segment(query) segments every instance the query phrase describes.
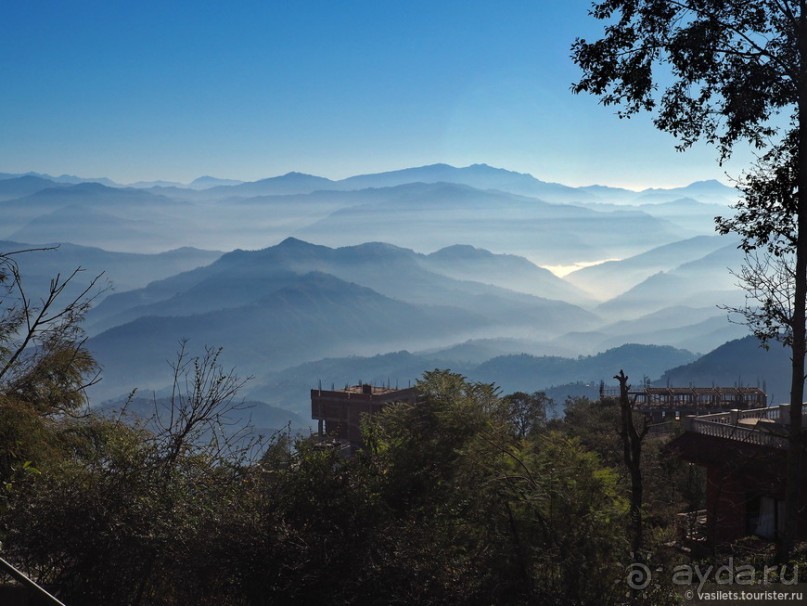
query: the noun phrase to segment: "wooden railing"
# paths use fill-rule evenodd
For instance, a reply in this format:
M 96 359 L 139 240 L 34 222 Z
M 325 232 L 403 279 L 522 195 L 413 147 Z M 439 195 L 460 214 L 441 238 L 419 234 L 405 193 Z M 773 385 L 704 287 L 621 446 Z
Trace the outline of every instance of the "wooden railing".
M 789 404 L 772 407 L 746 410 L 732 410 L 728 412 L 697 416 L 688 416 L 683 419 L 684 430 L 705 435 L 738 441 L 751 444 L 776 448 L 787 448 L 788 442 Z M 756 423 L 747 423 L 751 420 L 756 420 Z

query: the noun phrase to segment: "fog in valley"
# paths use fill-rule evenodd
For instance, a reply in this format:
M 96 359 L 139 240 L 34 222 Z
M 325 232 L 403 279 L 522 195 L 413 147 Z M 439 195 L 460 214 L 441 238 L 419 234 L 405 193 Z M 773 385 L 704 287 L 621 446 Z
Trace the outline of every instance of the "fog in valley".
M 647 381 L 671 381 L 668 371 L 686 367 L 727 342 L 747 336 L 747 328 L 731 321 L 721 306 L 742 305 L 743 295 L 729 269 L 741 267 L 743 257 L 734 236 L 716 236 L 714 217 L 729 215 L 738 192 L 716 181 L 696 182 L 684 188 L 635 191 L 605 186 L 567 187 L 528 175 L 478 164 L 461 169 L 443 164 L 335 180 L 295 172 L 250 183 L 209 177 L 188 184 L 140 183 L 127 186 L 106 180 L 7 174 L 0 178 L 2 251 L 47 248 L 18 257 L 26 286 L 34 294 L 46 288 L 52 275 L 83 269 L 69 287 L 77 293 L 94 277 L 104 272 L 85 323 L 89 349 L 102 365 L 103 379 L 88 391 L 93 405 L 112 406 L 137 388 L 139 396 L 159 394 L 170 384 L 170 361 L 182 341 L 192 353 L 205 347 L 223 347 L 222 362 L 249 378 L 244 397 L 273 412 L 273 423 L 281 427 L 287 420 L 305 429 L 309 412 L 308 389 L 360 381 L 378 384 L 410 385 L 428 369 L 450 368 L 472 378 L 496 383 L 503 392 L 547 390 L 562 404 L 567 395 L 590 393 L 601 381 L 611 382 L 614 369 L 629 365 L 633 375 Z M 766 382 L 783 395 L 780 378 L 758 367 L 719 378 L 727 384 Z M 686 372 L 675 370 L 676 382 L 689 382 Z

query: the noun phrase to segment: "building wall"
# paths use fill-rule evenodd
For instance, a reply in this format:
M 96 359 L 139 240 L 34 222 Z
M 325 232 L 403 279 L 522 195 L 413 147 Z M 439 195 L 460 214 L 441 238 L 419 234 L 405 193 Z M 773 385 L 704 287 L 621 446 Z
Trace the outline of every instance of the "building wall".
M 417 402 L 417 390 L 413 388 L 398 390 L 388 390 L 373 388 L 363 390 L 357 387 L 339 391 L 311 390 L 312 419 L 320 421 L 320 434 L 349 440 L 353 445 L 361 444 L 361 420 L 364 415 L 378 414 L 386 405 L 395 402 Z
M 745 471 L 742 467 L 710 466 L 707 470 L 707 538 L 717 544 L 730 542 L 754 533 L 754 527 L 758 521 L 755 516 L 759 513 L 760 500 L 763 496 L 779 504 L 776 513 L 777 521 L 773 526 L 782 529 L 783 521 L 784 483 L 780 477 Z M 798 540 L 807 540 L 807 486 L 802 486 L 801 502 L 798 535 Z
M 746 535 L 747 502 L 746 504 L 747 487 L 736 475 L 717 468 L 708 468 L 707 473 L 707 536 L 709 540 L 718 543 L 730 542 Z

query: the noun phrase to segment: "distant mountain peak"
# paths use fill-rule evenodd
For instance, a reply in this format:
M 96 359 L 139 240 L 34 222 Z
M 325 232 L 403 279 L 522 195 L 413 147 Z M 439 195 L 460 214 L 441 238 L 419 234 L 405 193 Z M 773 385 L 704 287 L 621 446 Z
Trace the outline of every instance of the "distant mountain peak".
M 315 247 L 315 245 L 295 237 L 289 237 L 285 238 L 273 248 L 302 248 Z
M 716 179 L 695 181 L 685 186 L 664 188 L 648 188 L 638 193 L 659 192 L 677 192 L 695 190 L 706 190 L 723 194 L 732 192 L 736 190 L 731 186 L 727 185 Z
M 321 179 L 325 179 L 324 177 L 320 177 L 316 175 L 311 174 L 298 171 L 291 171 L 281 176 L 287 178 L 295 178 L 299 177 L 308 178 L 312 178 L 310 177 Z
M 220 186 L 232 186 L 241 184 L 242 181 L 231 179 L 223 179 L 207 175 L 203 175 L 193 180 L 189 185 L 191 188 L 198 189 L 205 189 Z
M 534 179 L 536 178 L 529 173 L 515 171 L 500 167 L 496 167 L 483 163 L 475 163 L 463 168 L 458 168 L 455 170 L 471 170 L 486 171 L 492 173 L 504 174 L 516 176 L 527 177 Z
M 327 256 L 333 252 L 333 249 L 329 247 L 312 243 L 304 240 L 293 237 L 288 237 L 275 245 L 257 252 L 264 254 L 294 257 L 305 257 L 303 256 L 316 257 Z
M 713 186 L 722 188 L 729 187 L 724 184 L 716 179 L 710 179 L 706 180 L 701 180 L 692 182 L 688 187 L 701 186 Z
M 456 245 L 447 246 L 428 255 L 433 257 L 452 258 L 483 257 L 494 257 L 493 253 L 485 249 L 479 248 L 466 244 L 454 244 Z
M 326 183 L 332 182 L 327 178 L 309 174 L 296 171 L 292 171 L 282 175 L 263 179 L 256 181 L 255 183 L 277 182 L 292 181 L 310 181 Z
M 327 247 L 316 245 L 294 237 L 288 237 L 277 244 L 257 250 L 250 250 L 236 249 L 223 255 L 217 263 L 224 265 L 243 263 L 246 260 L 253 260 L 249 262 L 263 263 L 266 259 L 287 258 L 299 256 L 304 256 L 304 253 L 317 254 L 321 251 L 332 251 Z
M 469 244 L 457 244 L 448 246 L 441 249 L 437 252 L 445 251 L 450 252 L 473 252 L 480 251 L 484 250 Z

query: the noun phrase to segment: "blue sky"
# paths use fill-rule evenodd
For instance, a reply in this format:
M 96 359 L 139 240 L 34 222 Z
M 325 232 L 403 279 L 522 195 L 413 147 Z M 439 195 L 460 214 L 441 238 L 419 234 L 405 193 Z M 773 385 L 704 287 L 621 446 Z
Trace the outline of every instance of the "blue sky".
M 703 146 L 683 154 L 674 151 L 674 139 L 654 130 L 648 116 L 622 121 L 590 95 L 572 96 L 569 85 L 580 75 L 568 56 L 575 36 L 596 37 L 602 25 L 587 15 L 588 0 L 428 0 L 322 1 L 300 0 L 196 2 L 22 0 L 5 3 L 0 21 L 0 173 L 33 171 L 89 177 L 106 176 L 120 182 L 162 179 L 186 182 L 203 174 L 251 181 L 294 170 L 334 178 L 441 162 L 462 166 L 481 162 L 576 186 L 597 183 L 637 188 L 682 185 L 697 180 L 737 175 L 750 157 L 741 153 L 725 167 L 718 166 L 714 150 Z

